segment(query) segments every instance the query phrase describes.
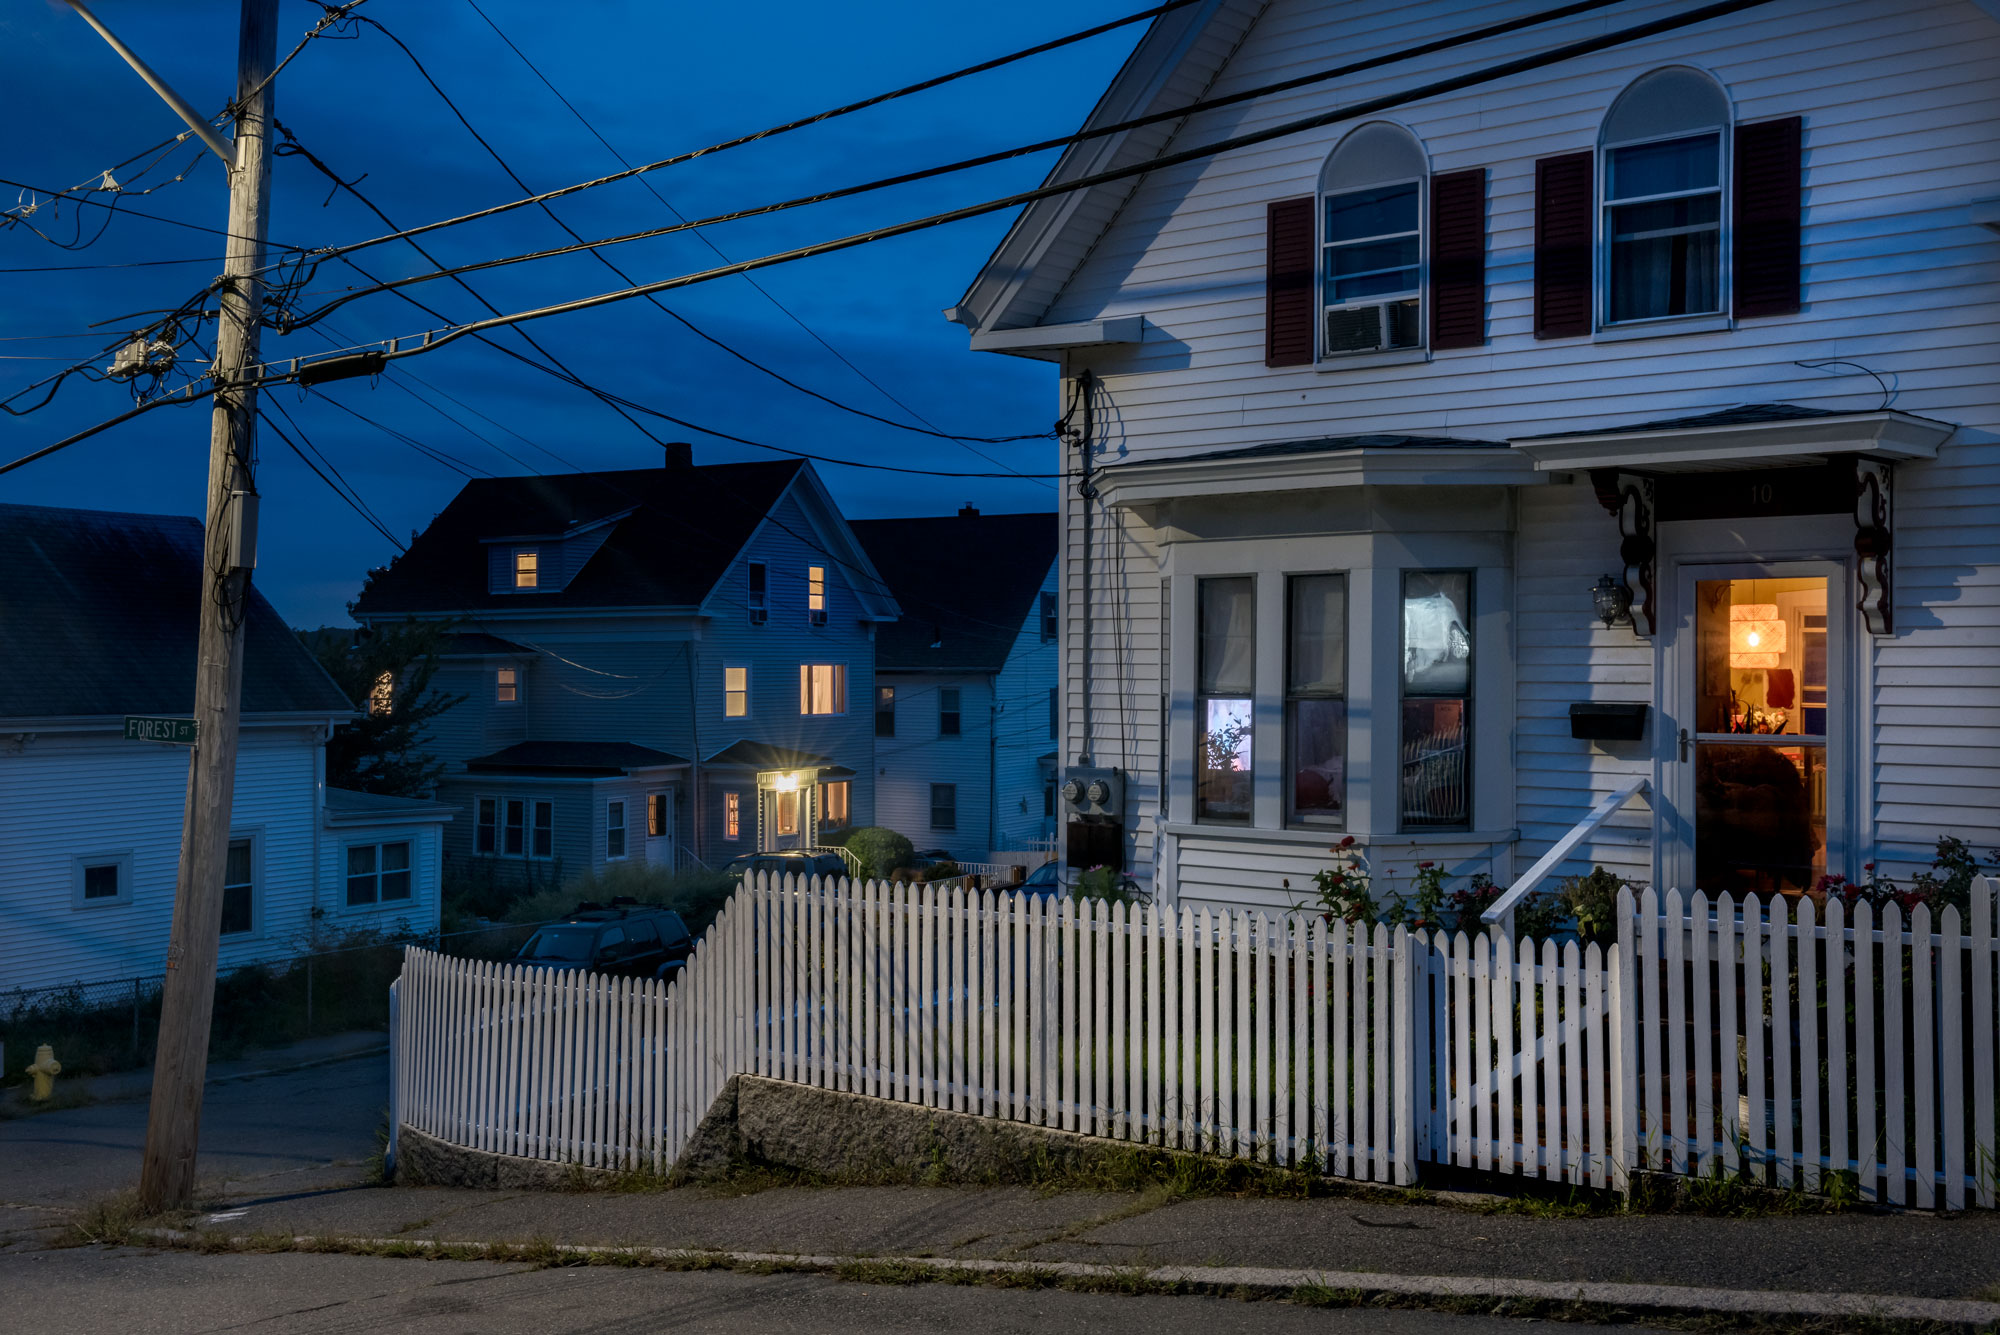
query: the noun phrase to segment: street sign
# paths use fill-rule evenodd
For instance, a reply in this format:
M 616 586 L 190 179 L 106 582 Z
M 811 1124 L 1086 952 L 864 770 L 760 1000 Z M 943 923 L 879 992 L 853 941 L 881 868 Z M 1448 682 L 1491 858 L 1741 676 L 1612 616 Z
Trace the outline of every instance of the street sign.
M 190 718 L 127 716 L 124 721 L 124 739 L 194 746 L 197 740 L 197 725 L 195 720 Z

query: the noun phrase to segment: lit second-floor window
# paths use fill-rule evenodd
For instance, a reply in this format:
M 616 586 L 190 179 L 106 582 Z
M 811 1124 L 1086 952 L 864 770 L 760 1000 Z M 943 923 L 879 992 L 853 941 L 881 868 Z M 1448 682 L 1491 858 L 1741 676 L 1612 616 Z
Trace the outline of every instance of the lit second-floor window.
M 764 562 L 750 562 L 748 566 L 748 611 L 751 624 L 764 624 L 768 618 L 768 569 Z
M 539 554 L 537 549 L 521 549 L 514 552 L 514 587 L 518 589 L 533 589 L 539 587 Z
M 809 618 L 812 624 L 825 624 L 827 617 L 827 604 L 825 574 L 824 566 L 810 566 L 808 570 L 808 604 Z
M 1423 196 L 1427 167 L 1423 150 L 1405 129 L 1386 123 L 1372 123 L 1352 131 L 1329 156 L 1321 176 L 1320 282 L 1322 315 L 1321 354 L 1330 356 L 1423 346 Z
M 726 717 L 737 718 L 748 716 L 748 666 L 724 666 L 724 708 Z
M 1603 318 L 1606 323 L 1717 313 L 1724 309 L 1721 266 L 1724 208 L 1724 136 L 1731 119 L 1725 95 L 1708 76 L 1689 68 L 1673 67 L 1644 75 L 1621 95 L 1605 118 L 1601 131 L 1603 198 Z
M 510 667 L 498 668 L 496 675 L 496 703 L 517 703 L 519 698 L 519 680 L 518 669 Z
M 846 713 L 846 680 L 844 664 L 800 664 L 800 711 L 802 715 L 834 715 Z
M 368 712 L 370 716 L 380 717 L 389 715 L 393 711 L 395 690 L 395 677 L 393 673 L 385 671 L 376 678 L 371 688 L 368 701 Z

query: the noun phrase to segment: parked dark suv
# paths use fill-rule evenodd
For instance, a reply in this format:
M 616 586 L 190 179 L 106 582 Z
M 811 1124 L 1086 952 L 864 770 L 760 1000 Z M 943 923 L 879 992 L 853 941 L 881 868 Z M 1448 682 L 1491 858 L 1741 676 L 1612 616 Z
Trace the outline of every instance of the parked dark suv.
M 738 882 L 751 873 L 768 873 L 773 876 L 794 875 L 804 878 L 814 876 L 841 878 L 849 876 L 846 860 L 839 853 L 785 850 L 745 854 L 733 859 L 722 867 L 722 872 Z
M 622 896 L 605 905 L 584 902 L 562 922 L 541 927 L 516 953 L 516 963 L 555 970 L 578 970 L 646 978 L 672 978 L 693 953 L 693 937 L 678 913 L 644 906 Z

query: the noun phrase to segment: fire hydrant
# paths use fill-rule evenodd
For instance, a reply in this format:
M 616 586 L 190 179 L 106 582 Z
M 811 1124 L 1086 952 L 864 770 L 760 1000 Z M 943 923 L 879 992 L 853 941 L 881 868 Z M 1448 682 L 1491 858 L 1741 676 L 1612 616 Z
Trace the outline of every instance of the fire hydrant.
M 50 1045 L 43 1044 L 38 1047 L 35 1061 L 24 1069 L 34 1079 L 30 1098 L 38 1102 L 47 1100 L 52 1096 L 54 1079 L 62 1070 L 61 1064 L 55 1059 Z

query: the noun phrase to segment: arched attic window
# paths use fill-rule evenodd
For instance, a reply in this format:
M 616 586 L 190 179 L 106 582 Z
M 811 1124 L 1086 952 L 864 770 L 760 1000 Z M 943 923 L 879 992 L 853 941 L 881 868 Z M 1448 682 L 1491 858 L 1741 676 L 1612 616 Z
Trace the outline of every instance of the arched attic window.
M 1604 118 L 1600 133 L 1604 262 L 1603 320 L 1606 324 L 1715 313 L 1725 311 L 1723 219 L 1727 216 L 1725 151 L 1732 119 L 1727 95 L 1710 76 L 1688 67 L 1666 67 L 1641 76 L 1618 97 Z
M 1422 346 L 1425 331 L 1422 308 L 1426 155 L 1416 138 L 1400 126 L 1376 121 L 1357 128 L 1344 137 L 1329 156 L 1320 174 L 1320 230 L 1321 354 L 1327 356 Z

